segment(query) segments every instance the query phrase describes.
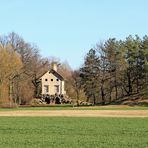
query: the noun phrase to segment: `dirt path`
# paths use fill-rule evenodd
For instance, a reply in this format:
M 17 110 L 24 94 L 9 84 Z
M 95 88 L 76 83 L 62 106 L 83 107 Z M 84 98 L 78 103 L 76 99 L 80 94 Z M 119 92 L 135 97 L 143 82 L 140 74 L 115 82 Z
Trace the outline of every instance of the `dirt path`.
M 70 117 L 148 117 L 148 110 L 49 110 L 51 111 L 44 110 L 40 111 L 28 110 L 22 110 L 18 111 L 0 111 L 0 116 L 53 116 Z

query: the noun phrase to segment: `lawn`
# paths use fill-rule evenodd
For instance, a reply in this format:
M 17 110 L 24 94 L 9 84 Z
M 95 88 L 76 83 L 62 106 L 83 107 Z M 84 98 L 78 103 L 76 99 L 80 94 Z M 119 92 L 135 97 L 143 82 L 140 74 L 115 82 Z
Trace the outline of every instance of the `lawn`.
M 0 108 L 0 111 L 4 111 L 17 110 L 148 110 L 148 107 L 140 106 L 132 106 L 134 107 L 126 106 L 122 106 L 118 105 L 114 106 L 107 105 L 109 106 L 88 106 L 82 107 L 84 106 L 78 107 L 73 107 L 70 105 L 54 105 L 56 106 L 50 105 L 52 106 L 38 107 L 25 107 L 9 108 Z
M 137 147 L 144 148 L 148 147 L 148 118 L 97 118 L 89 117 L 91 118 L 77 117 L 0 117 L 0 147 L 4 148 L 25 148 L 29 147 L 32 148 L 41 148 L 39 147 L 47 148 L 51 147 L 60 148 L 96 148 L 102 147 L 105 148 L 124 148 L 128 147 L 133 148 Z

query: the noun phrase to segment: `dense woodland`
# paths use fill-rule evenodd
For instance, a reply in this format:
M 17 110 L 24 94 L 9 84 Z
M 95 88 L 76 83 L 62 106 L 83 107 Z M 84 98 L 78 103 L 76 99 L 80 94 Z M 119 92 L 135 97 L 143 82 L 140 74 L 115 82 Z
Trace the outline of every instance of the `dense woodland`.
M 86 101 L 92 100 L 94 104 L 98 103 L 98 102 L 103 104 L 118 100 L 123 98 L 126 96 L 130 96 L 134 94 L 137 94 L 144 90 L 147 91 L 148 77 L 148 37 L 144 36 L 142 40 L 136 35 L 134 39 L 131 35 L 124 40 L 125 41 L 119 40 L 119 41 L 114 38 L 112 39 L 108 39 L 105 43 L 101 43 L 97 44 L 95 48 L 91 49 L 88 53 L 85 58 L 84 64 L 80 70 L 81 83 L 88 100 Z
M 82 101 L 86 102 L 90 102 L 94 104 L 104 104 L 112 102 L 134 94 L 140 94 L 141 91 L 147 91 L 148 83 L 148 36 L 144 36 L 142 39 L 136 35 L 135 37 L 129 36 L 124 40 L 116 40 L 115 38 L 109 39 L 107 41 L 98 43 L 94 48 L 90 49 L 84 59 L 84 64 L 77 70 L 73 71 L 67 63 L 62 63 L 58 60 L 53 58 L 43 58 L 40 54 L 38 47 L 35 45 L 27 42 L 17 34 L 13 32 L 5 36 L 0 36 L 0 104 L 4 103 L 11 102 L 19 104 L 27 104 L 41 92 L 37 90 L 38 86 L 37 80 L 44 72 L 48 70 L 52 62 L 57 62 L 62 64 L 59 67 L 58 72 L 62 74 L 65 79 L 66 83 L 66 91 L 68 96 L 72 99 L 78 104 Z

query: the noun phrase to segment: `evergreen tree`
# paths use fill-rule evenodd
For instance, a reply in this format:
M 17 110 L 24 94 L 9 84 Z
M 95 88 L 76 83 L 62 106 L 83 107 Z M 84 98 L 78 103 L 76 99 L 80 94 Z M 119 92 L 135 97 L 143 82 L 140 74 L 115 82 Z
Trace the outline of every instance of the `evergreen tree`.
M 119 54 L 120 54 L 118 50 L 118 43 L 115 38 L 114 38 L 107 40 L 105 43 L 104 48 L 105 46 L 106 58 L 108 62 L 108 68 L 107 72 L 109 73 L 109 82 L 108 82 L 110 87 L 109 90 L 109 99 L 111 103 L 113 89 L 115 88 L 115 95 L 113 95 L 117 100 L 118 94 L 118 88 L 117 77 L 118 73 L 117 73 L 119 69 Z
M 99 93 L 99 63 L 100 65 L 99 59 L 97 55 L 95 50 L 94 49 L 90 49 L 90 50 L 87 55 L 85 59 L 84 66 L 80 69 L 80 73 L 81 79 L 84 89 L 85 92 L 87 97 L 87 101 L 89 101 L 89 99 L 93 99 L 93 103 L 96 104 L 96 99 Z
M 142 71 L 143 83 L 144 84 L 143 87 L 146 88 L 148 87 L 148 36 L 144 36 L 142 44 L 142 49 L 140 53 L 141 61 L 142 65 L 141 63 L 142 66 L 141 67 Z

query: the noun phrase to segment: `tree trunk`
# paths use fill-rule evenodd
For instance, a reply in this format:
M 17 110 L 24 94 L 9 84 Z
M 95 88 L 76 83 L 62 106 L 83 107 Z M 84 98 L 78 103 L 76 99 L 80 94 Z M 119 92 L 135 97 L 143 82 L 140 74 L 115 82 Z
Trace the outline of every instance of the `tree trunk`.
M 36 98 L 38 94 L 38 84 L 36 76 L 33 81 L 32 79 L 32 82 L 34 86 L 34 97 Z
M 112 88 L 110 88 L 109 97 L 109 103 L 111 103 L 112 99 Z
M 129 97 L 132 93 L 132 87 L 131 78 L 129 70 L 128 70 L 127 74 L 128 80 L 128 95 Z
M 94 94 L 93 96 L 93 100 L 94 106 L 96 103 L 96 98 Z
M 116 101 L 118 98 L 118 88 L 116 78 L 115 76 L 115 95 Z
M 77 106 L 79 106 L 79 90 L 77 90 L 76 93 L 77 97 L 77 101 L 75 102 L 77 102 Z
M 110 80 L 109 84 L 110 84 L 109 97 L 109 103 L 111 103 L 112 97 L 112 87 L 111 76 L 111 72 L 110 75 Z
M 137 93 L 139 93 L 139 84 L 138 77 L 136 81 L 137 89 Z
M 105 105 L 105 97 L 103 85 L 102 83 L 101 90 L 102 101 L 102 105 Z
M 0 79 L 0 102 L 2 98 L 2 84 L 1 86 L 2 82 Z
M 9 99 L 10 107 L 13 99 L 13 85 L 12 80 L 9 80 Z
M 89 97 L 87 96 L 86 102 L 89 102 Z

